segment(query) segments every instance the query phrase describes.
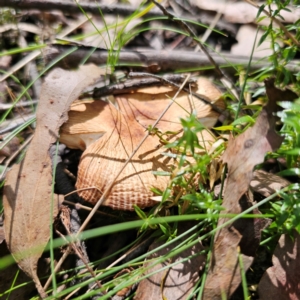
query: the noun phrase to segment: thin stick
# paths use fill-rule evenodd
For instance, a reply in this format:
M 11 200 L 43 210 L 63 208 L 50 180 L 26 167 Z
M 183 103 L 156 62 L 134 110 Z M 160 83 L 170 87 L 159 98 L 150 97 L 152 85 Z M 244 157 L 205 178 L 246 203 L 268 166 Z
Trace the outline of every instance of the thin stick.
M 130 50 L 122 50 L 118 52 L 110 51 L 111 55 L 118 55 L 118 63 L 116 67 L 127 66 L 144 71 L 154 65 L 159 65 L 159 72 L 172 72 L 176 70 L 198 70 L 202 67 L 206 68 L 213 68 L 205 54 L 201 52 L 197 53 L 190 51 L 177 50 L 171 51 L 147 49 L 143 48 L 138 48 L 134 51 Z M 71 53 L 55 65 L 65 68 L 76 68 L 84 57 L 93 50 L 87 61 L 89 63 L 94 63 L 98 65 L 106 64 L 109 56 L 109 50 L 98 48 L 93 48 L 87 45 L 78 46 L 78 50 Z M 249 63 L 249 56 L 235 55 L 223 52 L 210 54 L 217 64 L 224 67 L 228 73 L 237 72 L 236 66 L 247 66 Z M 50 62 L 66 51 L 69 51 L 74 43 L 67 45 L 61 45 L 55 44 L 45 48 L 43 52 L 46 62 Z M 258 69 L 272 67 L 267 58 L 253 57 L 250 67 L 251 71 L 260 70 Z M 286 65 L 287 69 L 295 73 L 300 71 L 299 60 L 294 59 Z
M 222 15 L 222 13 L 218 12 L 215 16 L 210 25 L 206 30 L 204 34 L 201 39 L 202 43 L 205 43 L 215 27 L 220 19 Z M 199 51 L 200 47 L 198 44 L 194 51 L 197 52 Z
M 41 54 L 40 50 L 36 50 L 31 53 L 27 55 L 23 58 L 20 60 L 7 71 L 4 75 L 0 76 L 0 82 L 4 81 L 6 79 L 14 73 L 26 65 L 30 62 L 35 59 Z
M 10 103 L 0 103 L 0 110 L 5 110 L 9 109 L 13 107 L 16 108 L 29 106 L 35 104 L 39 103 L 38 102 L 38 100 L 32 100 L 30 101 L 20 101 L 16 104 Z
M 70 201 L 66 200 L 64 200 L 63 203 L 66 204 L 70 206 L 74 206 L 76 210 L 80 210 L 91 211 L 92 209 L 91 207 L 83 205 L 79 203 L 74 203 Z M 106 217 L 113 218 L 117 218 L 117 216 L 112 214 L 111 214 L 98 210 L 97 213 L 98 214 Z M 70 192 L 69 194 L 71 194 Z
M 150 78 L 136 79 L 134 78 L 135 76 L 140 77 L 135 74 L 142 74 L 140 73 L 130 72 L 128 77 L 133 77 L 133 79 L 129 79 L 124 82 L 115 83 L 115 84 L 108 85 L 98 88 L 94 88 L 92 95 L 93 99 L 98 99 L 104 97 L 104 96 L 121 94 L 130 93 L 134 90 L 142 88 L 160 84 L 162 80 L 155 78 L 149 76 L 153 74 L 151 74 L 146 76 Z M 175 74 L 167 74 L 162 76 L 164 78 L 176 83 L 182 83 L 185 79 L 185 75 Z M 83 99 L 83 98 L 90 97 L 91 93 L 92 92 L 88 92 L 79 97 Z M 192 83 L 197 80 L 192 79 L 188 81 Z M 150 74 L 148 73 L 142 73 L 144 74 Z
M 131 72 L 127 75 L 129 75 L 129 77 L 146 77 L 144 76 L 151 77 L 157 79 L 165 84 L 171 85 L 176 87 L 180 89 L 180 85 L 168 79 L 154 74 L 141 72 Z M 190 95 L 192 95 L 198 99 L 202 101 L 206 104 L 211 106 L 213 109 L 214 110 L 219 113 L 222 114 L 223 111 L 219 108 L 213 103 L 212 103 L 208 97 L 202 94 L 195 93 L 187 88 L 183 87 L 181 89 Z

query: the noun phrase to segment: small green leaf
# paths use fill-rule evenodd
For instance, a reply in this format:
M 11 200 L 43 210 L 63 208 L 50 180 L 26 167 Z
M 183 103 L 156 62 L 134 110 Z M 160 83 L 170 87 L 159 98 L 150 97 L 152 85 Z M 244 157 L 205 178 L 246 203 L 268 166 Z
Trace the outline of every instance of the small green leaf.
M 294 149 L 287 150 L 279 151 L 280 154 L 291 155 L 300 155 L 300 148 L 292 148 Z
M 241 117 L 235 120 L 232 124 L 234 126 L 247 123 L 254 124 L 255 122 L 255 121 L 251 116 L 247 115 L 242 117 Z
M 164 235 L 169 236 L 169 234 L 168 230 L 164 225 L 160 224 L 159 225 L 159 226 L 161 230 L 164 234 Z
M 222 126 L 212 128 L 215 130 L 222 131 L 232 131 L 234 129 L 233 125 L 226 125 Z
M 284 170 L 279 172 L 278 175 L 281 176 L 299 176 L 300 174 L 300 168 L 289 168 L 291 169 Z
M 147 219 L 147 216 L 144 211 L 141 210 L 138 206 L 134 205 L 134 209 L 136 213 L 140 218 L 140 219 L 145 220 Z
M 259 8 L 257 13 L 256 18 L 258 18 L 263 10 L 264 10 L 265 6 L 265 4 L 262 4 Z
M 297 52 L 297 48 L 295 47 L 288 47 L 284 49 L 282 53 L 284 58 L 285 58 L 287 62 L 289 62 L 294 59 Z
M 262 16 L 260 17 L 255 21 L 258 23 L 265 19 L 266 18 L 268 17 L 266 16 Z
M 160 190 L 154 187 L 153 187 L 149 190 L 152 190 L 150 191 L 157 195 L 162 195 L 163 191 Z
M 162 196 L 162 202 L 167 200 L 169 197 L 171 193 L 171 189 L 169 188 L 167 188 L 164 192 Z
M 270 33 L 270 32 L 268 29 L 261 37 L 258 43 L 258 47 L 264 42 Z

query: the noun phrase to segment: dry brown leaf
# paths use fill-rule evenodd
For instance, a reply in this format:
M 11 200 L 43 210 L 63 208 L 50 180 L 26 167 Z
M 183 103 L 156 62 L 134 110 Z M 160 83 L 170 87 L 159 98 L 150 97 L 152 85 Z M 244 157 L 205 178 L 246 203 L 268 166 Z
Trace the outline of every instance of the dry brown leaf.
M 259 284 L 258 289 L 259 295 L 261 300 L 275 299 L 286 300 L 296 300 L 300 299 L 300 285 L 299 281 L 300 275 L 300 236 L 295 230 L 292 238 L 286 234 L 282 235 L 274 252 L 273 259 L 273 267 L 270 267 L 264 274 Z
M 71 104 L 85 87 L 93 83 L 100 75 L 98 67 L 92 65 L 82 67 L 77 71 L 67 71 L 60 69 L 53 70 L 46 78 L 41 94 L 40 103 L 37 110 L 37 127 L 32 141 L 27 151 L 25 158 L 19 165 L 15 165 L 8 174 L 4 189 L 4 196 L 3 200 L 5 217 L 4 225 L 6 241 L 11 252 L 21 269 L 29 276 L 33 279 L 41 296 L 46 296 L 42 288 L 37 273 L 37 262 L 42 253 L 50 235 L 50 228 L 49 224 L 53 217 L 50 213 L 56 214 L 57 210 L 57 205 L 56 196 L 52 201 L 52 170 L 51 161 L 48 152 L 51 145 L 57 140 L 60 126 L 67 120 L 67 112 Z M 53 200 L 53 212 L 51 212 L 51 203 Z
M 236 214 L 240 213 L 252 205 L 252 201 L 251 196 L 245 194 L 248 190 L 253 174 L 253 167 L 264 160 L 265 153 L 269 151 L 273 151 L 279 147 L 283 139 L 275 131 L 275 119 L 273 114 L 276 109 L 276 101 L 269 92 L 269 101 L 267 105 L 262 111 L 256 121 L 255 125 L 236 138 L 229 140 L 228 146 L 222 158 L 223 162 L 228 164 L 228 177 L 222 206 L 226 209 L 221 214 L 231 213 Z M 228 299 L 240 283 L 241 277 L 238 262 L 238 247 L 240 247 L 245 271 L 249 268 L 251 264 L 260 239 L 260 233 L 268 224 L 270 220 L 258 219 L 251 220 L 241 219 L 232 224 L 221 229 L 216 235 L 213 253 L 213 258 L 211 266 L 206 282 L 203 299 L 218 299 L 225 295 Z M 273 80 L 272 79 L 265 82 L 267 89 L 273 86 Z M 218 226 L 222 225 L 228 219 L 220 218 Z M 253 213 L 259 213 L 258 210 Z
M 253 191 L 259 193 L 265 197 L 268 197 L 273 194 L 277 191 L 291 184 L 289 181 L 275 174 L 270 173 L 262 170 L 256 170 L 254 173 L 253 178 L 250 184 L 251 187 Z
M 102 193 L 114 180 L 116 175 L 123 166 L 125 162 L 146 134 L 148 126 L 152 125 L 172 100 L 176 92 L 162 93 L 157 94 L 157 88 L 153 87 L 153 93 L 137 93 L 114 96 L 118 108 L 109 103 L 101 101 L 87 101 L 79 103 L 74 103 L 69 114 L 69 121 L 62 128 L 61 141 L 69 147 L 85 150 L 81 158 L 76 186 L 81 197 L 95 205 Z M 167 152 L 157 135 L 153 134 L 149 136 L 123 171 L 112 188 L 109 196 L 103 204 L 116 209 L 133 210 L 135 204 L 142 208 L 155 205 L 157 203 L 150 198 L 154 194 L 150 191 L 153 186 L 164 191 L 169 181 L 169 176 L 157 176 L 151 171 L 162 171 L 171 172 L 174 165 L 174 159 L 162 155 L 162 152 Z M 158 123 L 156 127 L 162 132 L 171 131 L 175 133 L 171 135 L 172 139 L 180 137 L 182 127 L 179 119 L 186 117 L 195 109 L 199 120 L 207 126 L 214 126 L 219 114 L 213 111 L 210 106 L 197 99 L 190 100 L 187 93 L 181 92 L 173 104 Z M 220 98 L 221 94 L 207 79 L 199 78 L 197 93 L 206 95 L 217 105 L 223 106 L 223 102 Z M 212 137 L 204 132 L 207 147 Z
M 152 261 L 147 261 L 144 265 L 144 267 L 149 268 L 144 275 L 155 272 L 156 273 L 144 279 L 140 282 L 134 300 L 163 299 L 181 300 L 188 299 L 192 290 L 199 279 L 199 274 L 203 269 L 206 259 L 206 255 L 195 255 L 196 254 L 205 249 L 200 242 L 188 249 L 180 253 L 170 260 L 163 263 L 160 263 L 152 267 L 151 266 L 155 264 L 156 260 L 167 254 L 180 243 L 184 242 L 184 240 L 180 240 L 169 247 L 164 248 L 148 257 Z M 168 265 L 179 261 L 186 258 L 191 255 L 195 256 L 186 261 L 181 262 L 170 268 L 158 271 Z M 179 225 L 181 233 L 191 228 L 191 223 L 180 223 Z M 164 243 L 160 241 L 161 242 L 155 242 L 151 245 L 149 250 L 152 250 L 162 245 Z
M 2 225 L 0 228 L 0 244 L 2 244 L 2 243 L 5 239 L 4 230 Z

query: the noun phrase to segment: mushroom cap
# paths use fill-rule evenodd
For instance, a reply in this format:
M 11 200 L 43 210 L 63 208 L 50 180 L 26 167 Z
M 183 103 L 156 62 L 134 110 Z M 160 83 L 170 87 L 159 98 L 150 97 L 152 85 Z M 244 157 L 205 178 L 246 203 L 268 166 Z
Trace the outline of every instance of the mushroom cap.
M 172 90 L 166 93 L 162 92 L 149 94 L 143 92 L 116 96 L 116 106 L 108 102 L 87 100 L 74 103 L 71 108 L 68 122 L 62 126 L 60 140 L 71 148 L 78 148 L 84 150 L 79 165 L 76 187 L 80 196 L 85 200 L 93 204 L 97 202 L 107 187 L 115 180 L 108 196 L 103 204 L 114 209 L 133 210 L 135 204 L 141 208 L 152 206 L 157 202 L 152 200 L 153 194 L 151 187 L 162 190 L 166 188 L 170 180 L 169 176 L 156 176 L 152 171 L 160 171 L 171 172 L 176 166 L 174 159 L 163 155 L 162 152 L 171 151 L 165 149 L 157 135 L 149 135 L 119 176 L 116 181 L 115 178 L 128 158 L 146 134 L 148 126 L 152 125 L 171 101 L 176 92 Z M 171 131 L 176 133 L 171 139 L 176 139 L 180 137 L 182 127 L 179 119 L 186 117 L 194 110 L 202 123 L 209 127 L 213 126 L 217 120 L 218 114 L 212 110 L 210 106 L 197 99 L 190 100 L 187 93 L 181 92 L 175 101 L 156 126 L 161 132 Z M 223 106 L 223 102 L 220 98 L 221 94 L 214 86 L 210 86 L 209 92 L 215 92 L 210 96 L 207 90 L 205 95 L 218 105 Z M 204 86 L 203 79 L 198 79 L 198 87 Z

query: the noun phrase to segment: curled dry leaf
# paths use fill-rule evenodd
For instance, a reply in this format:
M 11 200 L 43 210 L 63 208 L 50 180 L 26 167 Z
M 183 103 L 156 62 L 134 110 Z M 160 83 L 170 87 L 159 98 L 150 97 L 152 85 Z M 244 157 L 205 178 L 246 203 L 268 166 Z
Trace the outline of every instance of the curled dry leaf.
M 299 281 L 300 275 L 300 238 L 299 234 L 295 230 L 291 236 L 285 234 L 281 236 L 273 256 L 273 266 L 268 269 L 263 276 L 259 284 L 258 289 L 259 295 L 261 300 L 273 299 L 288 300 L 296 300 L 300 299 L 300 285 Z
M 10 251 L 21 269 L 29 276 L 33 279 L 42 298 L 45 294 L 37 276 L 37 262 L 43 251 L 50 236 L 50 228 L 49 224 L 54 216 L 57 212 L 57 196 L 52 201 L 52 172 L 51 161 L 48 152 L 51 145 L 56 142 L 60 126 L 67 120 L 67 112 L 72 102 L 77 99 L 83 89 L 94 82 L 100 76 L 99 69 L 93 65 L 81 67 L 77 72 L 65 71 L 61 69 L 57 69 L 53 71 L 46 77 L 36 115 L 37 123 L 35 134 L 24 159 L 20 164 L 13 166 L 12 170 L 8 173 L 4 189 L 4 196 L 3 200 L 5 217 L 4 225 L 6 241 Z M 50 207 L 53 203 L 53 211 Z
M 228 146 L 222 157 L 224 163 L 227 163 L 228 169 L 228 177 L 222 206 L 226 209 L 220 214 L 236 214 L 240 213 L 252 205 L 252 200 L 250 196 L 245 194 L 248 190 L 253 174 L 253 167 L 264 160 L 265 153 L 269 151 L 273 151 L 279 147 L 283 139 L 275 131 L 275 118 L 273 115 L 277 108 L 276 101 L 278 100 L 272 94 L 279 94 L 280 89 L 275 93 L 274 81 L 272 79 L 265 82 L 266 87 L 269 100 L 268 104 L 263 109 L 256 121 L 255 125 L 236 138 L 229 140 Z M 206 282 L 203 299 L 220 299 L 224 294 L 228 299 L 240 283 L 241 276 L 238 263 L 238 246 L 241 252 L 245 271 L 249 268 L 255 255 L 255 251 L 259 244 L 261 230 L 268 226 L 270 220 L 264 219 L 251 220 L 241 219 L 229 226 L 225 226 L 216 235 L 213 251 L 213 259 L 209 273 Z M 219 218 L 218 227 L 224 223 L 229 219 Z M 253 213 L 259 213 L 258 210 Z
M 170 92 L 156 92 L 155 86 L 151 91 L 115 96 L 116 106 L 102 101 L 88 101 L 74 103 L 69 114 L 69 120 L 62 128 L 61 141 L 69 147 L 85 150 L 81 158 L 76 186 L 81 197 L 95 205 L 102 193 L 113 181 L 125 162 L 146 134 L 148 127 L 153 124 L 171 101 L 176 92 L 173 88 Z M 142 208 L 155 205 L 156 201 L 150 200 L 153 195 L 151 191 L 152 187 L 163 190 L 167 187 L 169 176 L 156 176 L 151 172 L 156 171 L 171 172 L 175 162 L 172 158 L 164 156 L 161 152 L 168 152 L 163 146 L 162 140 L 155 134 L 151 134 L 137 151 L 135 155 L 114 184 L 109 195 L 103 204 L 116 209 L 133 210 L 135 204 Z M 173 140 L 180 137 L 182 129 L 180 118 L 186 117 L 195 109 L 197 116 L 204 125 L 213 126 L 218 118 L 218 113 L 212 111 L 211 107 L 194 98 L 190 100 L 189 95 L 182 91 L 173 104 L 158 123 L 156 127 L 160 132 L 172 132 L 169 139 Z M 198 93 L 203 94 L 218 106 L 223 108 L 223 102 L 220 98 L 221 94 L 208 80 L 201 78 L 198 81 Z M 204 133 L 207 146 L 211 140 L 210 134 Z

